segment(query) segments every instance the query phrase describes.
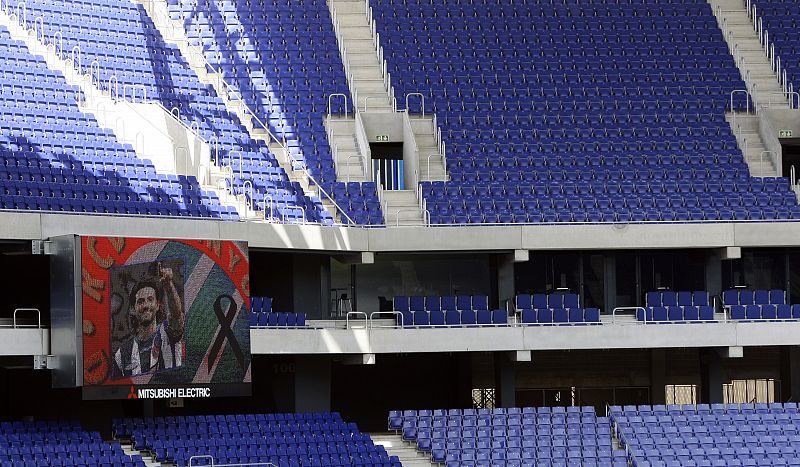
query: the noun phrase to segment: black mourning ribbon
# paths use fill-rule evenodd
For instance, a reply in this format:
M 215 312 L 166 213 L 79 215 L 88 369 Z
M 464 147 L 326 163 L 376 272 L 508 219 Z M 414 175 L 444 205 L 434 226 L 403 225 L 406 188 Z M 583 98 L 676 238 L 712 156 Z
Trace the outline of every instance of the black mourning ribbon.
M 244 369 L 244 355 L 237 339 L 233 332 L 232 325 L 236 314 L 235 301 L 230 295 L 225 294 L 220 296 L 215 300 L 214 307 L 214 311 L 220 325 L 220 330 L 209 352 L 208 365 L 209 373 L 213 364 L 224 343 L 224 339 L 227 338 L 231 349 L 234 353 L 240 367 Z M 227 299 L 228 303 L 227 312 L 223 312 L 222 305 L 223 299 Z

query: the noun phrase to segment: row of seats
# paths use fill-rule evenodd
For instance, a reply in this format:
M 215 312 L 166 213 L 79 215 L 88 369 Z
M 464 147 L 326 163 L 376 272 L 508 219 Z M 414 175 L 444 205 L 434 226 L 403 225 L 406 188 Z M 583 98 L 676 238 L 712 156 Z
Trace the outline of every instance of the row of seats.
M 454 326 L 477 326 L 500 325 L 508 325 L 508 313 L 504 310 L 468 310 L 436 310 L 398 311 L 397 324 L 404 327 L 431 327 Z
M 324 3 L 310 2 L 294 5 L 290 12 L 284 11 L 285 6 L 266 3 L 251 6 L 244 0 L 213 0 L 198 2 L 191 0 L 168 0 L 170 18 L 183 23 L 191 43 L 202 48 L 206 59 L 238 90 L 245 102 L 267 126 L 271 132 L 285 141 L 296 165 L 305 167 L 329 194 L 342 187 L 343 183 L 337 181 L 336 171 L 323 120 L 327 110 L 341 114 L 346 106 L 352 109 L 352 103 L 336 99 L 328 110 L 328 95 L 349 93 L 328 7 Z M 343 211 L 356 225 L 383 225 L 384 221 L 377 194 L 365 194 L 366 202 L 336 199 Z M 342 215 L 341 222 L 349 222 Z
M 47 421 L 25 422 L 18 421 L 10 422 L 0 422 L 0 464 L 20 466 L 86 466 L 90 465 L 106 467 L 118 466 L 127 467 L 142 467 L 146 465 L 141 455 L 130 455 L 125 453 L 119 442 L 107 443 L 103 442 L 98 432 L 85 432 L 77 421 Z
M 704 177 L 701 191 L 696 193 L 721 193 L 726 187 L 749 193 L 751 185 L 759 182 L 749 172 L 724 116 L 732 90 L 744 88 L 740 76 L 710 7 L 702 2 L 690 2 L 691 16 L 666 14 L 654 18 L 651 4 L 643 0 L 627 1 L 615 8 L 615 14 L 606 16 L 606 3 L 564 6 L 557 12 L 551 1 L 529 1 L 513 6 L 483 5 L 478 8 L 469 1 L 456 1 L 447 6 L 389 0 L 371 0 L 377 27 L 399 101 L 415 92 L 424 93 L 424 104 L 416 97 L 409 100 L 410 112 L 435 112 L 447 149 L 447 168 L 452 180 L 444 185 L 474 184 L 478 180 L 505 185 L 503 192 L 514 192 L 531 182 L 524 179 L 524 172 L 513 174 L 498 158 L 516 153 L 507 149 L 527 145 L 535 149 L 543 137 L 552 145 L 541 153 L 543 166 L 557 166 L 578 175 L 568 179 L 562 172 L 554 185 L 596 177 L 596 163 L 546 163 L 569 150 L 587 160 L 597 142 L 606 145 L 613 133 L 628 145 L 626 157 L 644 158 L 655 136 L 677 154 L 690 155 L 699 161 L 692 170 L 671 170 L 652 180 L 659 187 L 665 182 L 678 182 L 684 173 L 705 175 L 720 167 L 711 161 L 720 154 L 732 153 L 738 165 L 734 170 L 724 169 L 725 177 Z M 683 200 L 676 206 L 646 207 L 635 201 L 635 206 L 598 207 L 594 197 L 579 194 L 577 205 L 568 212 L 564 208 L 555 208 L 555 198 L 548 193 L 536 198 L 546 209 L 562 209 L 544 215 L 497 207 L 490 202 L 502 198 L 493 192 L 471 211 L 466 205 L 469 201 L 457 191 L 436 199 L 422 186 L 433 224 L 519 223 L 521 222 L 686 222 L 687 221 L 793 220 L 800 217 L 793 194 L 784 182 L 779 189 L 779 205 L 745 206 L 745 200 L 731 196 L 720 197 L 719 207 L 713 201 L 684 207 Z M 710 114 L 714 117 L 664 124 L 677 114 Z M 744 94 L 733 99 L 733 109 L 744 109 L 750 100 Z M 490 159 L 485 171 L 474 170 L 474 161 Z M 577 136 L 588 142 L 586 148 L 572 144 Z M 452 31 L 468 29 L 475 32 L 463 37 Z M 627 14 L 622 20 L 616 16 L 617 7 Z M 648 196 L 631 190 L 632 199 Z M 501 151 L 484 151 L 491 146 L 504 148 Z M 517 115 L 537 115 L 537 120 Z M 574 118 L 575 108 L 583 118 Z
M 401 431 L 404 440 L 414 443 L 417 450 L 429 457 L 432 462 L 452 466 L 498 465 L 502 466 L 581 465 L 590 466 L 599 465 L 628 466 L 628 460 L 624 451 L 613 449 L 610 423 L 608 417 L 597 417 L 593 407 L 546 407 L 538 410 L 534 408 L 484 409 L 480 411 L 472 409 L 390 411 L 388 419 L 388 429 Z
M 800 419 L 796 403 L 752 404 L 672 405 L 609 407 L 609 413 L 621 445 L 625 447 L 633 464 L 652 466 L 713 466 L 800 465 Z
M 40 34 L 45 42 L 55 44 L 58 37 L 58 46 L 67 51 L 80 46 L 81 56 L 79 66 L 86 68 L 94 61 L 100 64 L 94 71 L 98 85 L 107 90 L 115 80 L 127 99 L 141 99 L 145 93 L 147 99 L 158 101 L 189 126 L 195 127 L 205 140 L 214 142 L 215 150 L 213 155 L 218 166 L 237 166 L 240 159 L 264 161 L 269 167 L 278 167 L 279 163 L 264 143 L 251 139 L 237 117 L 227 109 L 212 87 L 201 83 L 176 46 L 166 44 L 143 7 L 119 0 L 95 0 L 66 4 L 55 11 L 47 0 L 32 0 L 25 3 L 27 16 L 41 18 Z M 307 222 L 333 223 L 333 219 L 318 199 L 306 197 L 301 189 L 292 186 L 292 201 L 272 200 L 276 205 L 268 216 L 280 220 L 297 217 L 291 206 L 301 206 L 305 211 L 302 219 Z M 233 192 L 238 195 L 247 195 L 253 209 L 265 209 L 266 193 L 273 185 L 257 178 L 241 179 L 235 170 Z M 289 182 L 288 176 L 280 171 L 276 176 L 282 182 Z M 248 180 L 252 186 L 252 191 L 248 188 L 246 194 L 244 187 Z
M 154 452 L 157 462 L 169 462 L 180 466 L 195 465 L 244 464 L 269 463 L 291 467 L 357 465 L 377 467 L 397 467 L 401 465 L 397 457 L 388 455 L 383 447 L 375 445 L 368 434 L 361 433 L 355 423 L 346 423 L 338 413 L 310 414 L 264 414 L 170 417 L 135 419 L 115 419 L 112 424 L 116 436 L 132 439 L 137 449 Z M 211 456 L 213 460 L 207 458 L 199 462 L 191 457 L 203 455 Z
M 250 327 L 306 327 L 306 314 L 302 312 L 261 312 L 251 311 L 250 318 Z
M 710 304 L 708 291 L 664 291 L 653 291 L 645 293 L 645 306 L 636 310 L 636 319 L 640 321 L 652 322 L 714 321 L 714 309 Z

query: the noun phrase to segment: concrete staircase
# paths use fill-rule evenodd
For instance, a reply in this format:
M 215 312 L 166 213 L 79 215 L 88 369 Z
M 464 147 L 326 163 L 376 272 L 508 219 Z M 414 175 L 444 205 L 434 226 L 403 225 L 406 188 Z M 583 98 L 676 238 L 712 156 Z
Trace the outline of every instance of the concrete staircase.
M 81 112 L 93 115 L 100 126 L 111 129 L 119 143 L 131 145 L 139 158 L 151 161 L 159 173 L 194 176 L 204 189 L 215 192 L 222 204 L 234 207 L 242 218 L 251 217 L 252 212 L 248 210 L 244 199 L 232 195 L 222 182 L 229 175 L 210 160 L 210 146 L 193 130 L 159 103 L 148 101 L 141 91 L 132 90 L 135 95 L 129 96 L 115 94 L 101 89 L 92 74 L 92 69 L 82 70 L 76 67 L 72 59 L 31 29 L 26 29 L 15 16 L 9 16 L 0 8 L 0 24 L 8 29 L 13 39 L 24 42 L 31 53 L 42 57 L 49 68 L 60 73 L 70 85 L 79 87 L 85 99 L 76 102 Z
M 419 171 L 419 181 L 444 181 L 448 180 L 445 162 L 445 157 L 442 153 L 439 142 L 438 133 L 435 120 L 432 116 L 425 116 L 409 115 L 411 126 L 414 136 L 414 141 L 416 145 Z
M 157 461 L 156 461 L 151 453 L 143 452 L 134 449 L 130 441 L 131 440 L 121 440 L 121 445 L 123 452 L 127 455 L 140 455 L 146 467 L 160 467 L 165 465 Z
M 130 0 L 136 3 L 141 3 L 156 27 L 167 43 L 176 45 L 200 81 L 213 87 L 217 95 L 224 103 L 227 110 L 235 114 L 252 139 L 264 141 L 292 182 L 298 182 L 307 196 L 320 198 L 325 208 L 337 218 L 338 211 L 334 203 L 322 194 L 317 186 L 309 180 L 309 175 L 301 161 L 292 160 L 285 146 L 274 137 L 257 118 L 249 107 L 238 97 L 238 93 L 222 79 L 221 75 L 215 72 L 208 64 L 201 47 L 191 45 L 182 21 L 172 21 L 166 0 Z
M 783 109 L 789 108 L 788 99 L 781 86 L 756 32 L 753 21 L 749 18 L 744 0 L 708 0 L 722 30 L 725 39 L 733 56 L 756 106 Z
M 773 154 L 766 151 L 764 142 L 759 130 L 759 120 L 758 113 L 763 109 L 789 109 L 789 102 L 760 42 L 752 21 L 749 17 L 744 0 L 708 0 L 722 30 L 725 39 L 741 73 L 754 105 L 750 112 L 727 112 L 726 117 L 748 164 L 751 175 L 757 177 L 773 177 L 777 175 L 777 169 Z
M 379 51 L 372 28 L 372 22 L 368 15 L 367 5 L 364 0 L 329 0 L 328 4 L 331 12 L 333 22 L 353 100 L 359 111 L 392 112 L 396 108 L 385 69 L 385 65 L 379 56 Z
M 379 192 L 385 221 L 387 227 L 418 225 L 427 225 L 419 204 L 416 190 L 383 190 Z
M 325 119 L 325 125 L 336 168 L 337 180 L 341 182 L 363 182 L 369 180 L 369 168 L 365 166 L 365 157 L 360 148 L 357 139 L 356 118 L 332 116 Z
M 737 139 L 738 144 L 744 155 L 750 171 L 750 175 L 756 177 L 775 177 L 777 174 L 774 155 L 770 152 L 766 150 L 764 143 L 759 131 L 759 116 L 754 114 L 747 114 L 739 111 L 735 116 L 730 111 L 726 115 L 726 119 L 731 126 Z
M 400 435 L 391 433 L 380 433 L 378 434 L 370 434 L 374 444 L 384 446 L 387 452 L 391 456 L 397 456 L 404 467 L 429 467 L 437 465 L 430 461 L 429 457 L 417 451 L 414 446 L 403 441 Z

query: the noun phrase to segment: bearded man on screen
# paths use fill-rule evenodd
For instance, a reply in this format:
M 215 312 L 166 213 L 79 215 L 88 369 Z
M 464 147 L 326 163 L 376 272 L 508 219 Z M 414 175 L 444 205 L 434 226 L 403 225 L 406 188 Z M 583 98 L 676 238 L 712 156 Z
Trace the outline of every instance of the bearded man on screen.
M 131 324 L 131 336 L 119 347 L 114 356 L 113 378 L 117 379 L 151 373 L 161 370 L 179 367 L 182 359 L 184 318 L 183 305 L 173 279 L 173 271 L 169 268 L 163 268 L 158 264 L 159 281 L 143 281 L 137 284 L 130 293 L 130 302 L 129 317 Z

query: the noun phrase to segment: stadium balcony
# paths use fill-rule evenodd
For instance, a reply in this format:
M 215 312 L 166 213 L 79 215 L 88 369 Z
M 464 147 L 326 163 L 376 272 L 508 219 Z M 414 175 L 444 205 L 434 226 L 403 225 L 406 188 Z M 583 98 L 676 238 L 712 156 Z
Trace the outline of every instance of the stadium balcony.
M 250 298 L 251 309 L 250 307 L 250 324 L 251 328 L 288 327 L 306 327 L 306 314 L 302 312 L 277 312 L 272 309 L 272 297 L 262 297 L 254 296 Z

